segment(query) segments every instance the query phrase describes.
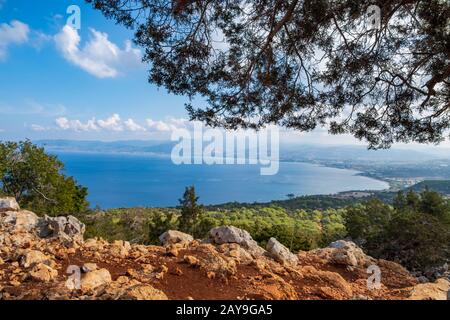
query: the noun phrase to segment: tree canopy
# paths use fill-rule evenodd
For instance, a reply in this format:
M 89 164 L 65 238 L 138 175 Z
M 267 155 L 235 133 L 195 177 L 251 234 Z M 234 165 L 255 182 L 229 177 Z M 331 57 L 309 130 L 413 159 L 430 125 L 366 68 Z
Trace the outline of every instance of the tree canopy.
M 363 204 L 347 208 L 345 216 L 345 223 L 348 235 L 358 243 L 371 255 L 376 257 L 399 262 L 404 266 L 410 269 L 425 269 L 431 267 L 439 266 L 445 263 L 450 258 L 450 202 L 437 193 L 427 189 L 418 194 L 410 190 L 406 195 L 400 191 L 394 201 L 393 207 L 385 204 L 379 200 L 375 199 Z
M 37 146 L 28 141 L 23 142 L 0 142 L 0 194 L 15 197 L 22 207 L 41 214 L 56 215 L 72 214 L 82 212 L 88 208 L 87 198 L 87 189 L 81 186 L 71 177 L 66 177 L 62 172 L 64 165 L 54 156 L 46 154 L 44 149 Z
M 195 236 L 197 236 L 197 231 L 195 227 L 201 214 L 203 213 L 203 207 L 198 203 L 199 197 L 196 195 L 195 186 L 185 187 L 185 191 L 182 199 L 178 199 L 181 207 L 181 215 L 179 221 L 180 226 L 179 226 L 182 231 L 190 233 Z
M 172 93 L 186 95 L 193 99 L 187 106 L 192 120 L 200 120 L 211 126 L 220 126 L 228 129 L 245 128 L 258 129 L 270 123 L 303 131 L 309 131 L 322 126 L 328 128 L 331 134 L 350 133 L 359 139 L 366 140 L 371 148 L 385 148 L 396 142 L 438 143 L 447 136 L 450 123 L 450 2 L 443 0 L 251 0 L 244 1 L 229 0 L 86 0 L 107 17 L 135 30 L 134 42 L 144 49 L 144 61 L 150 64 L 149 81 L 166 88 Z M 197 97 L 204 102 L 194 105 Z

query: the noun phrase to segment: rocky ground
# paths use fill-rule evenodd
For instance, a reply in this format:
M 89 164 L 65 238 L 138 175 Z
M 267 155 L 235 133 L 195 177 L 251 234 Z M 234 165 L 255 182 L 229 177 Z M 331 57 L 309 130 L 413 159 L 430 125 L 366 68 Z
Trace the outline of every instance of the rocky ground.
M 83 239 L 84 225 L 74 217 L 40 218 L 31 212 L 20 209 L 14 199 L 4 197 L 0 202 L 0 299 L 78 299 L 82 300 L 103 299 L 159 300 L 166 299 L 233 299 L 438 299 L 445 300 L 450 289 L 450 282 L 446 279 L 441 279 L 434 283 L 419 283 L 406 269 L 395 263 L 369 257 L 353 243 L 348 241 L 336 241 L 327 248 L 293 254 L 275 239 L 271 239 L 265 249 L 259 247 L 247 232 L 233 227 L 223 226 L 211 230 L 209 239 L 195 240 L 189 235 L 176 231 L 169 231 L 160 236 L 162 246 L 147 246 L 120 241 L 109 243 L 101 239 Z M 381 281 L 379 287 L 369 271 L 374 272 L 380 271 Z

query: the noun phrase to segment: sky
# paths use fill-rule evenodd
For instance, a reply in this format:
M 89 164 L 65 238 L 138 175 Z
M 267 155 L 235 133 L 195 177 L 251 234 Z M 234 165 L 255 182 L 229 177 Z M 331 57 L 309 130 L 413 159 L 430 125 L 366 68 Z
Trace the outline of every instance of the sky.
M 0 0 L 0 140 L 46 139 L 101 140 L 105 141 L 146 139 L 151 140 L 168 139 L 172 129 L 189 126 L 187 113 L 184 108 L 187 98 L 170 94 L 164 89 L 147 82 L 148 66 L 141 61 L 142 51 L 131 42 L 134 33 L 108 19 L 82 0 Z M 282 132 L 281 138 L 286 142 L 333 144 L 364 144 L 349 136 L 329 136 L 325 128 L 321 128 L 312 133 Z M 67 12 L 71 4 L 80 7 L 80 19 L 73 19 L 73 11 Z
M 5 139 L 39 139 L 44 138 L 100 140 L 157 138 L 159 132 L 167 132 L 171 125 L 179 123 L 188 117 L 184 107 L 187 98 L 167 94 L 165 90 L 149 84 L 147 80 L 148 67 L 141 62 L 141 50 L 131 44 L 132 32 L 107 19 L 81 0 L 41 0 L 37 1 L 21 0 L 0 0 L 0 138 Z M 65 13 L 72 3 L 81 8 L 81 28 L 77 30 L 66 26 L 70 14 Z

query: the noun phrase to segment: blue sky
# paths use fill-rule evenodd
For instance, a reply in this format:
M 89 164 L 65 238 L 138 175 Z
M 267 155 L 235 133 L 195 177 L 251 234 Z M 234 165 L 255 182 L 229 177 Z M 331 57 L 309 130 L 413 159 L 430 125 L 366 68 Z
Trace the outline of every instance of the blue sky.
M 168 139 L 173 128 L 190 127 L 184 105 L 188 98 L 168 94 L 164 89 L 148 83 L 147 78 L 148 66 L 141 62 L 141 50 L 130 43 L 134 33 L 103 17 L 99 11 L 94 10 L 82 0 L 0 0 L 0 140 L 41 139 L 116 140 L 151 139 Z M 365 144 L 349 136 L 331 136 L 322 128 L 311 133 L 281 132 L 283 142 L 334 144 Z M 78 5 L 81 10 L 81 22 L 79 30 L 67 26 L 67 19 L 71 16 L 66 11 L 70 5 Z M 448 141 L 441 146 L 450 146 Z
M 131 31 L 108 20 L 81 0 L 41 0 L 37 1 L 21 0 L 0 0 L 0 136 L 4 139 L 45 138 L 92 139 L 112 140 L 117 139 L 158 138 L 160 132 L 166 132 L 171 123 L 178 123 L 187 117 L 184 107 L 186 98 L 167 94 L 166 90 L 147 83 L 147 67 L 140 62 L 140 50 L 129 42 L 133 35 Z M 73 3 L 81 8 L 81 30 L 65 27 L 69 15 L 65 11 Z

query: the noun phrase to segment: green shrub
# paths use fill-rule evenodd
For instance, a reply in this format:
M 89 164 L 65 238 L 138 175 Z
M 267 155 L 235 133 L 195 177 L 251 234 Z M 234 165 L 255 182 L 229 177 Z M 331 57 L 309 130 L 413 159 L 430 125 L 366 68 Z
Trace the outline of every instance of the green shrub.
M 63 174 L 64 165 L 56 156 L 48 155 L 43 148 L 38 147 L 30 142 L 27 141 L 23 142 L 0 142 L 0 187 L 2 195 L 15 197 L 22 207 L 33 211 L 39 214 L 58 215 L 65 215 L 83 212 L 88 209 L 87 196 L 87 189 L 77 184 L 73 177 L 68 177 Z

